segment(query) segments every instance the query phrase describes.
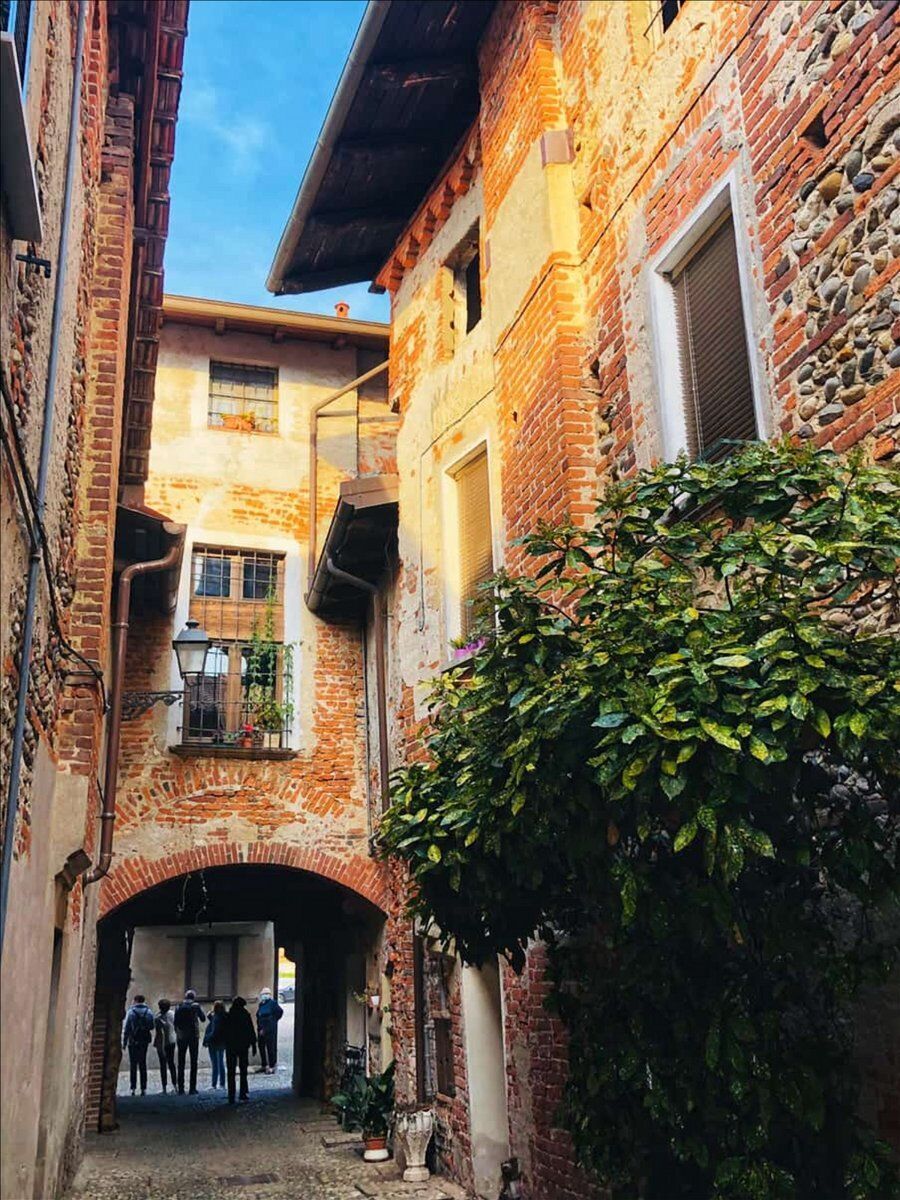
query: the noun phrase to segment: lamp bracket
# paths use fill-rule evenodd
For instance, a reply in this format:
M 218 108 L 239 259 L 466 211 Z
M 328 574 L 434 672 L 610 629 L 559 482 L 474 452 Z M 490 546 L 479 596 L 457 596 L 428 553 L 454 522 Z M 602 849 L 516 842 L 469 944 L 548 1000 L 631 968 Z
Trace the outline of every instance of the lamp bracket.
M 134 719 L 148 711 L 157 703 L 163 703 L 168 707 L 183 700 L 183 691 L 141 691 L 123 692 L 122 697 L 122 719 L 126 721 Z

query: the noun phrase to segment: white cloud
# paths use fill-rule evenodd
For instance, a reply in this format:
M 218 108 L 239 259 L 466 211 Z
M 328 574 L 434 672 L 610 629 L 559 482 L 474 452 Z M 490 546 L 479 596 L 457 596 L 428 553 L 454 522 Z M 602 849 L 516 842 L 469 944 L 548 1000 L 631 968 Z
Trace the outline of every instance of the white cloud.
M 213 85 L 197 80 L 186 84 L 181 109 L 181 120 L 192 124 L 220 143 L 230 155 L 231 166 L 236 173 L 244 175 L 253 173 L 260 164 L 262 154 L 271 140 L 271 132 L 267 125 L 251 116 L 231 114 L 227 102 Z

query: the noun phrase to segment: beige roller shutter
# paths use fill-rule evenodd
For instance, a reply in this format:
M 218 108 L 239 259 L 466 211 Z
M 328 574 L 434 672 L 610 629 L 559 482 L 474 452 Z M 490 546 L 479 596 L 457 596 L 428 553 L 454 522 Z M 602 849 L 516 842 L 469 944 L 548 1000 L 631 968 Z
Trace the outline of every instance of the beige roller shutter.
M 456 474 L 459 521 L 459 533 L 460 627 L 462 636 L 467 636 L 474 625 L 474 604 L 480 597 L 478 587 L 494 573 L 487 452 L 483 450 Z
M 758 436 L 754 406 L 733 222 L 728 212 L 673 274 L 685 404 L 688 447 L 689 455 L 714 460 L 723 458 L 734 448 L 729 442 L 752 440 Z

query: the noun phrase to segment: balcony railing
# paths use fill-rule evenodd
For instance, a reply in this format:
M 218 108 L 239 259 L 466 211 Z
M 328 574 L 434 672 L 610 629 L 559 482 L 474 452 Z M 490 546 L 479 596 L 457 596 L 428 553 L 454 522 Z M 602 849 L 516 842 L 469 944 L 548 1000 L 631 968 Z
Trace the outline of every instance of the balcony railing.
M 293 715 L 291 702 L 291 661 L 287 648 L 271 646 L 268 656 L 260 661 L 258 653 L 255 658 L 251 647 L 232 644 L 228 646 L 212 646 L 208 656 L 206 673 L 186 686 L 184 697 L 182 739 L 183 745 L 206 746 L 240 749 L 288 749 Z

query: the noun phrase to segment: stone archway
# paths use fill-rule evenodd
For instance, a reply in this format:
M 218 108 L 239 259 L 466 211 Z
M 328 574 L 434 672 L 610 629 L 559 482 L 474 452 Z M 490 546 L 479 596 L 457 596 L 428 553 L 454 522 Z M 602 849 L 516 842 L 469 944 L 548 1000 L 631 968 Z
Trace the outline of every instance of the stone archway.
M 302 1060 L 304 1094 L 308 1094 L 309 1067 L 318 1072 L 321 1064 L 307 1053 L 307 1046 L 330 1047 L 329 1053 L 342 1053 L 342 1041 L 326 1038 L 319 1026 L 329 1019 L 323 1012 L 335 1013 L 342 958 L 353 937 L 379 957 L 380 930 L 387 915 L 387 875 L 385 866 L 359 854 L 343 858 L 284 842 L 258 841 L 195 846 L 155 858 L 135 856 L 121 858 L 101 887 L 97 980 L 86 1110 L 87 1129 L 108 1130 L 116 1127 L 115 1096 L 121 1055 L 120 1030 L 128 991 L 133 981 L 130 967 L 132 930 L 148 925 L 167 926 L 172 912 L 171 893 L 181 880 L 198 872 L 228 888 L 233 910 L 221 920 L 236 920 L 233 905 L 252 907 L 265 908 L 291 937 L 306 939 L 296 943 L 315 965 L 308 975 L 309 980 L 328 980 L 323 993 L 303 997 L 305 1015 L 297 1030 L 303 1046 L 295 1045 L 295 1065 Z M 319 907 L 292 903 L 301 887 L 315 893 Z M 258 885 L 265 878 L 265 902 L 260 905 Z M 316 913 L 305 917 L 306 925 L 298 925 L 297 912 Z M 281 880 L 274 900 L 272 879 Z M 361 919 L 367 932 L 359 933 Z
M 99 918 L 105 918 L 138 894 L 170 879 L 203 869 L 242 864 L 274 865 L 305 871 L 341 885 L 358 894 L 386 913 L 388 898 L 388 880 L 385 866 L 371 858 L 354 854 L 342 860 L 318 850 L 286 842 L 256 841 L 248 843 L 220 843 L 200 845 L 156 858 L 133 856 L 116 861 L 102 885 Z

